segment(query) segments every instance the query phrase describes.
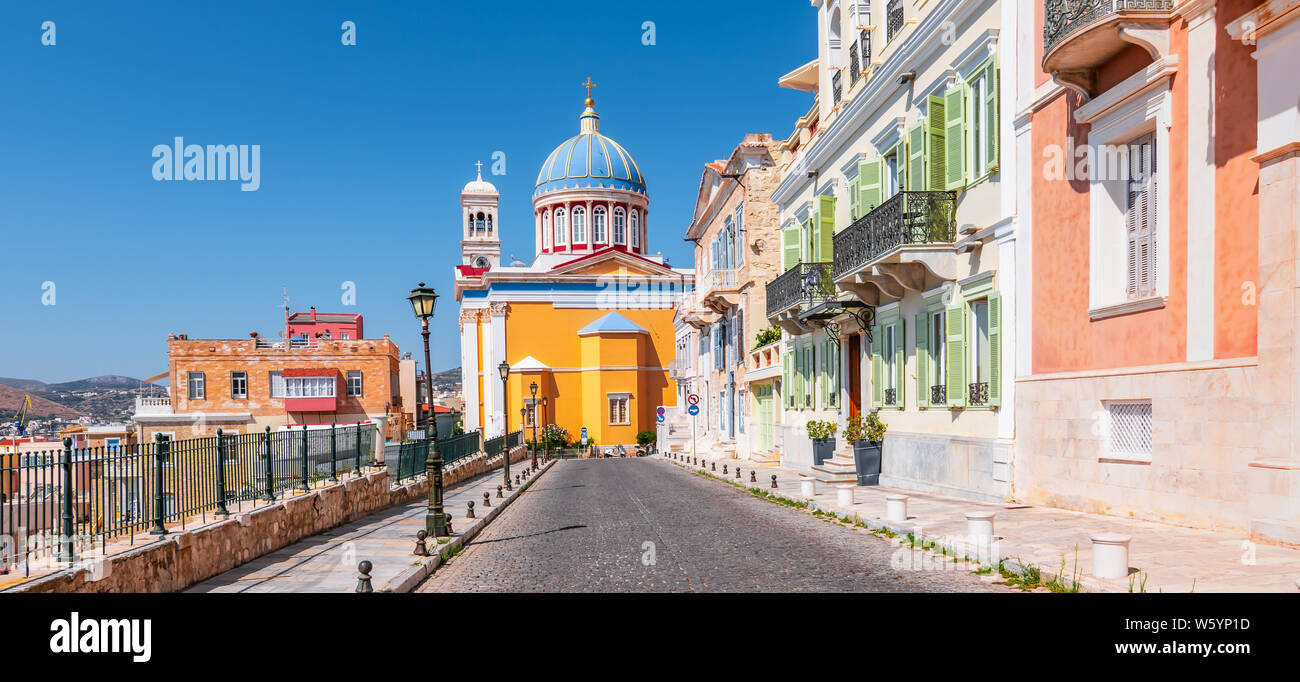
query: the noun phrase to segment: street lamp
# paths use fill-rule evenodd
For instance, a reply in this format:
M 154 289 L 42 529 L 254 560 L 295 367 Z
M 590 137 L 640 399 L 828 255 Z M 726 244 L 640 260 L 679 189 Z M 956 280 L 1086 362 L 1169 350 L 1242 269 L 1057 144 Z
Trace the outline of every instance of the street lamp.
M 504 464 L 503 468 L 505 481 L 504 486 L 506 490 L 512 490 L 510 475 L 510 457 L 508 437 L 508 380 L 510 365 L 503 360 L 497 367 L 503 384 L 502 392 L 503 410 L 503 442 Z
M 537 406 L 536 401 L 538 386 L 536 382 L 530 383 L 530 391 L 533 402 L 534 417 L 532 427 L 533 432 L 532 463 L 532 469 L 536 470 L 538 466 L 536 448 L 537 450 L 537 436 L 536 425 L 537 427 L 536 410 Z
M 542 399 L 542 409 L 543 435 L 546 435 L 545 429 L 549 422 L 547 415 L 548 398 L 545 395 Z M 547 443 L 544 447 L 544 461 L 549 461 L 549 437 Z
M 425 426 L 426 439 L 431 440 L 426 463 L 427 476 L 431 482 L 426 517 L 426 533 L 436 538 L 448 536 L 446 518 L 443 509 L 442 462 L 432 410 L 431 408 Z M 438 294 L 431 288 L 425 287 L 425 283 L 420 282 L 417 288 L 413 289 L 408 297 L 415 315 L 421 322 L 426 369 L 426 387 L 429 391 L 431 401 L 431 387 L 428 383 L 432 376 L 429 345 L 429 320 L 433 315 Z M 419 401 L 417 396 L 416 421 L 420 420 Z

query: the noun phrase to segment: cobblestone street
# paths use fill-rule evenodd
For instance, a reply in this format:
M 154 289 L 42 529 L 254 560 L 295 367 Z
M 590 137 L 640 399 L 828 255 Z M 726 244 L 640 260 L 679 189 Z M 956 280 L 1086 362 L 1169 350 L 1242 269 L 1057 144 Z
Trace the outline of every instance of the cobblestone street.
M 745 491 L 701 478 L 658 459 L 560 460 L 456 557 L 418 588 L 421 592 L 494 591 L 517 592 L 941 592 L 1013 590 L 965 570 L 893 570 L 889 560 L 898 547 L 863 530 L 842 526 L 757 498 Z

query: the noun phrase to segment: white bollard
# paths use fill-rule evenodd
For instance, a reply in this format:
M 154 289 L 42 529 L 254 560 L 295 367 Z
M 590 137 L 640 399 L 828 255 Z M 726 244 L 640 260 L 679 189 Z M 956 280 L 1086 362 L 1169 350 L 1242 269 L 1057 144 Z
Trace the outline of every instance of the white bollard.
M 1131 536 L 1107 533 L 1102 533 L 1091 536 L 1093 551 L 1093 573 L 1097 578 L 1112 579 L 1127 577 L 1129 567 L 1128 556 Z
M 967 522 L 968 535 L 972 540 L 979 541 L 991 541 L 994 536 L 994 512 L 967 512 L 965 515 Z
M 904 495 L 888 495 L 886 498 L 886 517 L 888 521 L 901 522 L 907 520 L 908 497 Z
M 815 485 L 816 479 L 808 476 L 800 476 L 800 492 L 802 496 L 809 497 L 815 497 Z
M 854 504 L 854 484 L 840 484 L 836 486 L 837 490 L 837 506 L 850 506 Z

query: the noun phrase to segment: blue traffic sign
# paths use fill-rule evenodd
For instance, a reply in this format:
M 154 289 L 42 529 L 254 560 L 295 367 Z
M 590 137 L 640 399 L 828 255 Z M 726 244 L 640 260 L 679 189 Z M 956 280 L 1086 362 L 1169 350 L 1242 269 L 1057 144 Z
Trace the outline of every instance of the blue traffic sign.
M 665 421 L 665 415 L 661 414 L 660 414 L 655 418 L 657 418 L 657 422 L 662 423 Z
M 661 416 L 665 414 L 666 410 L 664 406 L 658 406 L 656 412 L 657 414 Z
M 698 415 L 700 410 L 698 405 L 691 405 L 688 409 L 688 413 L 690 416 L 694 416 Z

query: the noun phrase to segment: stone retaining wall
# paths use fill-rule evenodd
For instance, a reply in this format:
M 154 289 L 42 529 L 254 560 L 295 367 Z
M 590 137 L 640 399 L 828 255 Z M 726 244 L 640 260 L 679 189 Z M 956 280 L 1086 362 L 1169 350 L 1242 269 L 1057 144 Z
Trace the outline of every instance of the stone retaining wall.
M 420 480 L 392 489 L 388 470 L 381 470 L 254 510 L 232 515 L 227 519 L 169 534 L 157 540 L 108 557 L 92 559 L 1 591 L 5 593 L 54 593 L 77 592 L 108 593 L 175 592 L 310 536 L 359 519 L 381 509 L 418 500 L 428 496 L 429 481 Z M 449 486 L 501 467 L 503 459 L 478 456 L 444 473 L 444 485 Z M 529 457 L 525 446 L 511 450 L 512 463 Z

